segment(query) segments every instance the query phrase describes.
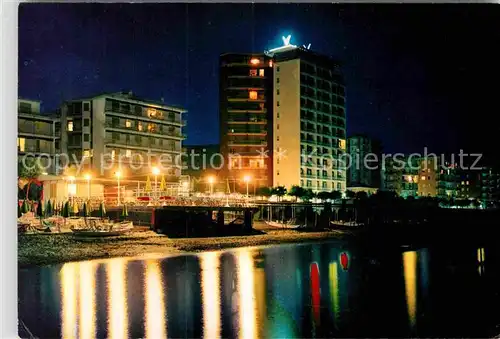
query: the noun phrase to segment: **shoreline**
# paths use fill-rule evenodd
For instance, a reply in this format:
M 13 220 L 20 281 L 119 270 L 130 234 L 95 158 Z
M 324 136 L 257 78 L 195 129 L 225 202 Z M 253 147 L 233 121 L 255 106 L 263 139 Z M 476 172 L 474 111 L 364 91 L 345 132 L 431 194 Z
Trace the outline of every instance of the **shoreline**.
M 69 262 L 118 257 L 139 257 L 143 255 L 175 255 L 215 250 L 221 250 L 244 247 L 315 242 L 331 240 L 340 240 L 353 237 L 353 232 L 337 230 L 302 231 L 292 230 L 261 230 L 261 234 L 197 238 L 171 238 L 161 235 L 149 230 L 141 230 L 117 237 L 82 239 L 75 238 L 73 234 L 31 234 L 18 236 L 18 269 L 33 267 L 58 264 Z

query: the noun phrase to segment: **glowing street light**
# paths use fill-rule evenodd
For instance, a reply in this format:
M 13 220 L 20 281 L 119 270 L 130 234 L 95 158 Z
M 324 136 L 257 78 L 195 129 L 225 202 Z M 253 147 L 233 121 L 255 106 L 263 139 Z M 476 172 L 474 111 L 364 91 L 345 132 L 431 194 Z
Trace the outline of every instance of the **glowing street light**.
M 115 175 L 117 179 L 117 186 L 118 190 L 117 197 L 117 205 L 120 205 L 120 181 L 121 173 L 122 172 L 119 171 L 115 172 Z
M 243 179 L 246 184 L 246 196 L 248 200 L 249 194 L 249 182 L 251 181 L 251 177 L 249 175 L 245 175 Z
M 209 184 L 210 190 L 210 195 L 214 194 L 213 193 L 213 185 L 215 181 L 215 177 L 211 176 L 209 176 L 207 180 Z
M 91 193 L 91 185 L 90 183 L 91 179 L 91 175 L 92 174 L 88 173 L 86 174 L 85 175 L 85 179 L 87 180 L 88 190 L 88 198 L 90 201 Z
M 155 195 L 157 199 L 158 197 L 158 193 L 157 182 L 157 178 L 160 173 L 160 169 L 157 167 L 153 167 L 152 170 L 152 172 L 155 178 Z

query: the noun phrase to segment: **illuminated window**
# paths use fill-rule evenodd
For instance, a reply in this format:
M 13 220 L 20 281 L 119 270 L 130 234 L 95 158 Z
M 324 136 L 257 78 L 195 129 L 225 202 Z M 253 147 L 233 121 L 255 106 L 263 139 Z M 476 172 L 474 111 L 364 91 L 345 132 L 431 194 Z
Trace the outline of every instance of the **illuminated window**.
M 271 59 L 269 62 L 269 67 L 273 67 L 273 62 Z
M 250 62 L 252 65 L 256 65 L 260 63 L 260 60 L 257 58 L 252 58 L 250 61 Z
M 129 128 L 133 125 L 132 124 L 130 120 L 126 120 L 125 125 L 128 129 Z
M 252 100 L 256 100 L 257 98 L 257 91 L 250 91 L 249 94 L 249 98 Z
M 90 150 L 84 150 L 83 155 L 83 157 L 88 157 L 86 158 L 90 157 Z
M 426 180 L 426 177 L 425 176 L 421 176 L 421 180 L 424 181 Z
M 131 157 L 131 150 L 127 149 L 125 154 L 127 158 L 128 157 Z
M 264 75 L 264 69 L 259 69 L 259 76 L 263 77 Z
M 111 159 L 115 159 L 115 150 L 112 150 L 111 153 Z
M 18 149 L 20 152 L 24 152 L 25 150 L 25 143 L 26 139 L 24 138 L 18 138 L 17 141 L 18 141 L 17 143 Z
M 156 128 L 154 124 L 148 124 L 147 128 L 149 132 L 155 132 L 156 130 Z
M 73 121 L 68 121 L 67 128 L 68 131 L 73 131 Z
M 466 181 L 466 185 L 469 185 L 469 181 Z
M 463 181 L 460 183 L 463 185 L 466 183 Z
M 255 69 L 251 69 L 249 74 L 251 75 L 249 76 L 257 76 L 257 70 Z
M 138 131 L 142 131 L 143 130 L 143 126 L 141 122 L 138 122 Z
M 156 117 L 156 109 L 152 108 L 149 108 L 148 111 L 148 117 Z
M 346 148 L 346 143 L 345 139 L 339 139 L 339 145 L 340 149 L 345 150 Z

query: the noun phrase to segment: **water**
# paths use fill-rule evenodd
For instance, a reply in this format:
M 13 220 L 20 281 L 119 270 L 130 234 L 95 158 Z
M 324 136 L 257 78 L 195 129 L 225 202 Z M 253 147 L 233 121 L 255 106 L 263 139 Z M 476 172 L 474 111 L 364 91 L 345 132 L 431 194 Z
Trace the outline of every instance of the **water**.
M 398 336 L 484 337 L 500 333 L 500 312 L 497 307 L 500 303 L 500 251 L 494 248 L 470 247 L 409 250 L 393 249 L 373 254 L 341 242 L 240 249 L 158 259 L 116 259 L 82 262 L 19 270 L 19 316 L 34 335 L 40 337 L 61 338 L 188 337 L 290 338 L 297 337 L 389 337 Z

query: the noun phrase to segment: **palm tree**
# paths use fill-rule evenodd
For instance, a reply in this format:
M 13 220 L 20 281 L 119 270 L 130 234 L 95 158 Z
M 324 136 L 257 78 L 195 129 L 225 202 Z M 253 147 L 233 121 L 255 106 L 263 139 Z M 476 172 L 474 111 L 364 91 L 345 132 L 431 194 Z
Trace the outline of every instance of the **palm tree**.
M 287 189 L 283 186 L 278 186 L 274 188 L 273 189 L 273 194 L 274 194 L 278 197 L 278 201 L 280 201 L 283 196 L 287 193 Z
M 42 172 L 39 162 L 34 158 L 30 158 L 26 157 L 23 159 L 18 161 L 18 178 L 21 179 L 27 180 L 27 189 L 25 199 L 29 199 L 29 193 L 30 187 L 32 183 Z
M 304 196 L 305 191 L 302 187 L 297 185 L 293 185 L 288 193 L 288 195 L 295 197 L 295 201 L 296 201 Z
M 317 193 L 317 198 L 323 200 L 321 201 L 325 201 L 329 199 L 330 199 L 330 192 L 322 191 Z
M 313 189 L 305 189 L 304 192 L 303 199 L 308 202 L 313 199 L 317 195 L 311 190 Z
M 346 197 L 350 199 L 351 199 L 355 197 L 355 193 L 354 192 L 350 190 L 346 190 Z
M 329 199 L 332 200 L 336 200 L 341 198 L 342 197 L 342 193 L 339 191 L 335 190 L 330 192 L 329 193 Z
M 266 186 L 262 186 L 257 189 L 257 195 L 261 196 L 265 196 L 268 197 L 272 195 L 272 188 Z

